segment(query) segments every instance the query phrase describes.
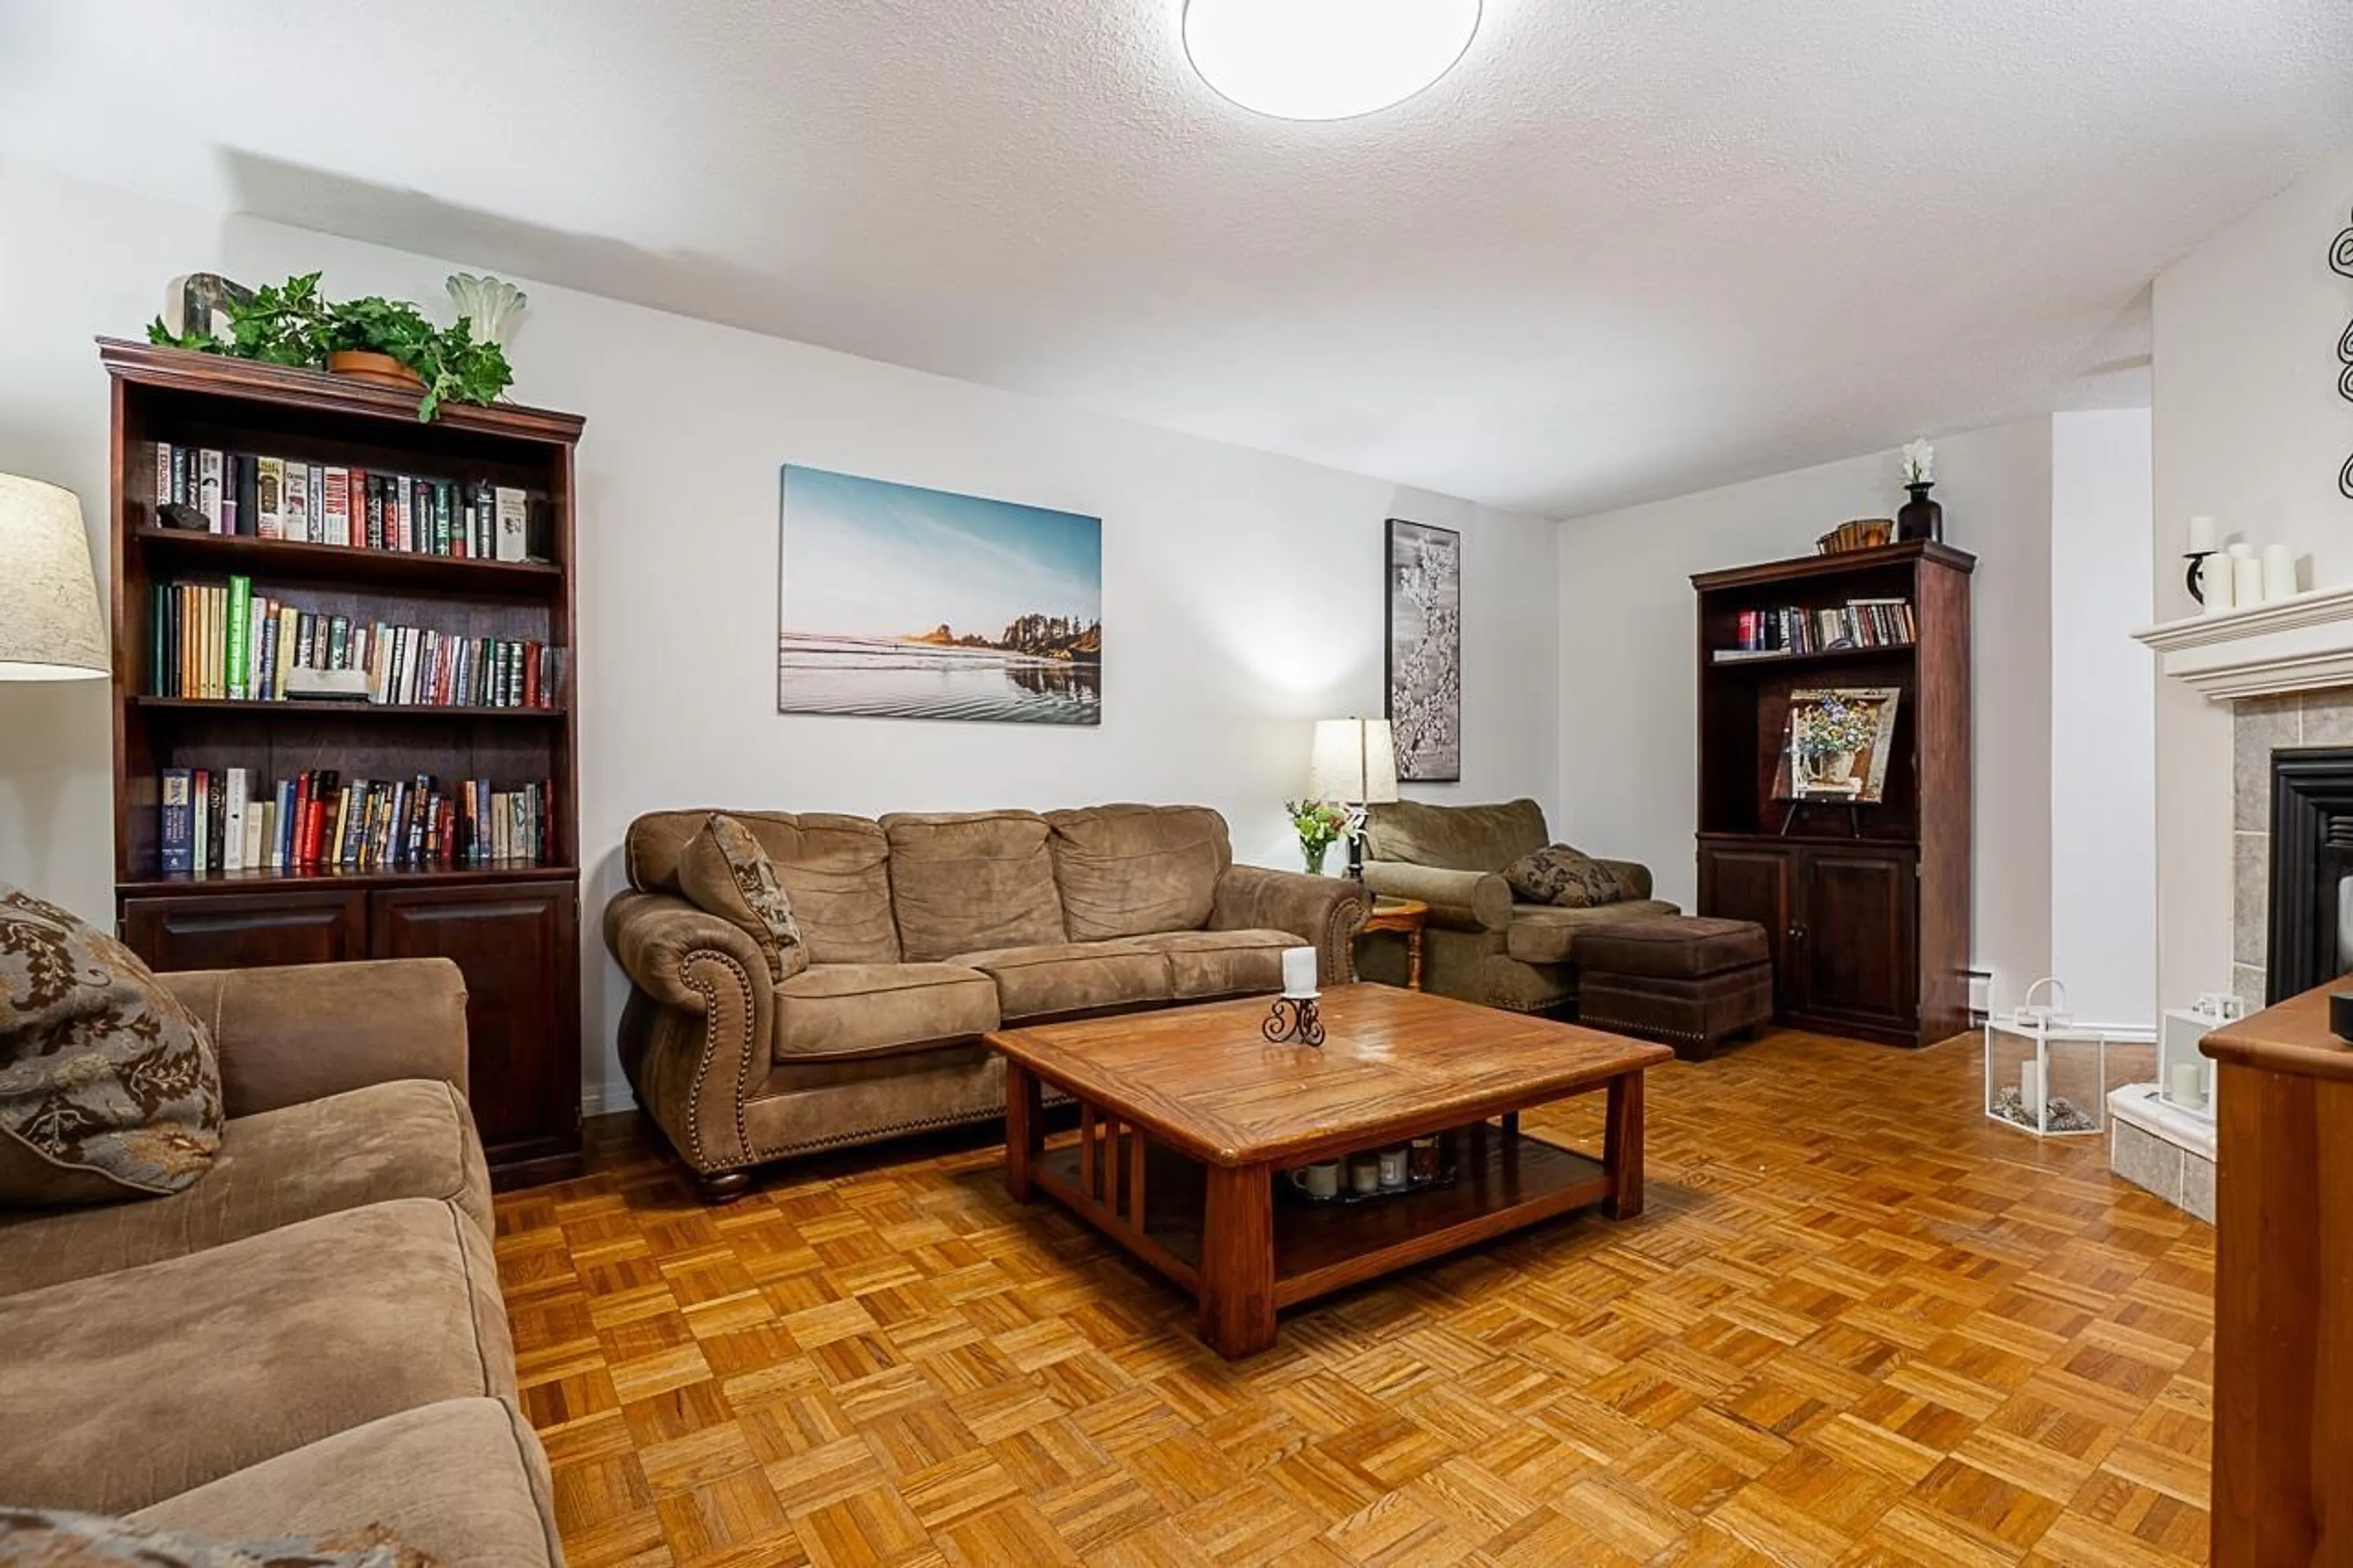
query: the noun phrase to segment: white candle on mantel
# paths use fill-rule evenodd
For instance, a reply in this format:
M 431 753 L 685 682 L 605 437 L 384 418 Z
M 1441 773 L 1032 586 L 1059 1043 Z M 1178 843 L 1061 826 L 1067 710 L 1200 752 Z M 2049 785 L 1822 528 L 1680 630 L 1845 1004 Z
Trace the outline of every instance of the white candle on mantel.
M 2211 552 L 2217 548 L 2216 521 L 2212 516 L 2200 515 L 2189 519 L 2189 551 L 2192 552 Z
M 2173 1103 L 2192 1109 L 2202 1109 L 2205 1100 L 2202 1066 L 2196 1062 L 2179 1062 L 2170 1066 L 2168 1099 Z
M 2269 602 L 2292 597 L 2296 593 L 2296 575 L 2294 556 L 2288 545 L 2274 543 L 2263 547 L 2261 557 L 2263 571 L 2264 598 Z
M 2235 576 L 2233 596 L 2237 608 L 2247 608 L 2262 604 L 2265 598 L 2263 564 L 2260 560 L 2245 557 L 2238 557 L 2232 562 Z
M 1317 957 L 1315 949 L 1308 945 L 1285 949 L 1282 954 L 1283 995 L 1293 998 L 1314 997 L 1317 994 Z
M 2255 557 L 2254 546 L 2248 542 L 2239 541 L 2228 544 L 2227 552 L 2234 561 L 2252 559 Z
M 2041 1126 L 2043 1116 L 2043 1089 L 2040 1061 L 2030 1059 L 2021 1064 L 2020 1090 L 2024 1110 L 2037 1127 Z
M 2203 612 L 2208 615 L 2229 614 L 2235 606 L 2234 561 L 2227 555 L 2216 555 L 2201 563 L 2200 582 L 2203 593 Z

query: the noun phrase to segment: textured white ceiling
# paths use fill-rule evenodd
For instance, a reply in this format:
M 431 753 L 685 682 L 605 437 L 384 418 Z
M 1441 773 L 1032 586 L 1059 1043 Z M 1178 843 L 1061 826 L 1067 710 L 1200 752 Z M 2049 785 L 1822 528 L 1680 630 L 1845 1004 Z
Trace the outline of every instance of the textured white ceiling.
M 2345 0 L 1494 0 L 1465 60 L 1433 89 L 1383 115 L 1319 126 L 1256 119 L 1208 91 L 1185 65 L 1175 0 L 525 0 L 478 5 L 303 0 L 0 0 L 0 148 L 94 177 L 180 194 L 1555 516 L 1812 462 L 2071 401 L 2084 374 L 2113 377 L 2143 286 L 2162 265 L 2353 138 L 2353 5 Z

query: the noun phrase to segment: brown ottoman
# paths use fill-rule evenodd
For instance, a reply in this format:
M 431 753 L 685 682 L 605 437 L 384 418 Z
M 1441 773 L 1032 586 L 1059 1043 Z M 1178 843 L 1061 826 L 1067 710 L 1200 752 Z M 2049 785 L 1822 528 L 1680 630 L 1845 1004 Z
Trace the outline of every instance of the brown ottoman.
M 1752 1031 L 1774 1015 L 1773 975 L 1766 932 L 1755 922 L 1715 918 L 1665 917 L 1599 926 L 1578 933 L 1574 954 L 1579 971 L 1579 1019 L 1588 1026 L 1670 1044 L 1681 1058 L 1711 1055 L 1727 1037 Z

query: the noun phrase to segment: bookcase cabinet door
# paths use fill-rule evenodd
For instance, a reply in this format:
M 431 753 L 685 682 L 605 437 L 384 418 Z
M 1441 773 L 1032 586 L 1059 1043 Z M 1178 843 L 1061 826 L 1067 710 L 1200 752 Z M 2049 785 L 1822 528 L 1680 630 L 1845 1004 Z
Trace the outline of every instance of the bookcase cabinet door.
M 324 890 L 125 899 L 121 905 L 121 938 L 152 968 L 158 971 L 187 971 L 351 961 L 366 956 L 366 895 L 352 891 Z
M 1867 850 L 1813 847 L 1802 856 L 1801 893 L 1802 967 L 1806 1011 L 1836 1026 L 1841 1021 L 1899 1032 L 1916 1030 L 1916 907 L 1911 858 L 1905 855 L 1872 853 Z
M 1703 843 L 1699 854 L 1698 910 L 1702 915 L 1752 921 L 1763 928 L 1774 965 L 1777 1012 L 1788 1014 L 1801 1007 L 1795 945 L 1799 935 L 1793 900 L 1793 853 L 1783 848 L 1736 847 Z
M 395 889 L 373 893 L 370 925 L 373 957 L 446 957 L 459 964 L 468 988 L 469 1096 L 497 1184 L 504 1187 L 550 1179 L 575 1172 L 581 1150 L 576 890 L 569 884 L 522 883 L 441 889 Z

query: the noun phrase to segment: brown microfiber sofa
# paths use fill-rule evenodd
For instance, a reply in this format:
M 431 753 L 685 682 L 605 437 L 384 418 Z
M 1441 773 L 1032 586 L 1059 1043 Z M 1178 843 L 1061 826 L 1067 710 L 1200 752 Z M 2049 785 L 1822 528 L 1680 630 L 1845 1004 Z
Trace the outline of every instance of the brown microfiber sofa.
M 433 959 L 177 973 L 161 977 L 212 1027 L 228 1116 L 214 1166 L 182 1194 L 54 1210 L 0 1209 L 0 1503 L 126 1515 L 147 1526 L 226 1541 L 344 1532 L 381 1525 L 446 1568 L 533 1568 L 562 1563 L 543 1450 L 516 1407 L 516 1369 L 492 1256 L 490 1180 L 466 1102 L 465 984 L 455 964 Z
M 640 816 L 626 835 L 627 890 L 607 907 L 606 942 L 633 984 L 619 1029 L 620 1057 L 639 1100 L 713 1200 L 744 1191 L 750 1168 L 772 1160 L 1002 1116 L 1003 1065 L 979 1038 L 1003 1023 L 1116 1012 L 1280 989 L 1282 949 L 1314 944 L 1326 984 L 1352 977 L 1352 942 L 1365 908 L 1358 883 L 1235 865 L 1224 819 L 1208 807 L 1113 805 L 1075 810 L 860 816 L 730 811 L 755 835 L 776 867 L 812 961 L 807 971 L 774 984 L 760 950 L 743 930 L 682 898 L 676 871 L 681 849 L 709 820 L 711 807 Z
M 1430 905 L 1424 935 L 1424 987 L 1434 993 L 1515 1011 L 1533 1012 L 1563 1006 L 1577 997 L 1574 949 L 1578 932 L 1601 925 L 1675 914 L 1678 906 L 1652 899 L 1650 868 L 1632 862 L 1606 860 L 1635 896 L 1597 908 L 1571 909 L 1519 902 L 1501 873 L 1516 859 L 1551 842 L 1541 807 L 1532 799 L 1461 807 L 1411 801 L 1373 805 L 1368 811 L 1364 882 L 1374 893 L 1419 900 Z M 1366 940 L 1361 962 L 1365 978 L 1403 984 L 1405 969 L 1400 944 Z

